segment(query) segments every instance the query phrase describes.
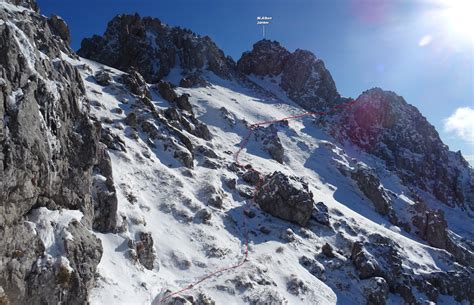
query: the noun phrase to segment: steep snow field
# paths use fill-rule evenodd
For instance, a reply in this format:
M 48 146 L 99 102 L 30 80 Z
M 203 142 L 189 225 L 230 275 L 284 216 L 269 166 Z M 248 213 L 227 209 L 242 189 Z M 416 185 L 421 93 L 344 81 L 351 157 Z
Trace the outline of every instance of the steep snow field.
M 84 80 L 93 115 L 125 142 L 126 152 L 109 150 L 112 159 L 114 179 L 118 194 L 119 213 L 124 230 L 120 233 L 96 234 L 102 241 L 104 252 L 99 268 L 100 277 L 91 297 L 91 304 L 157 304 L 168 293 L 184 288 L 210 272 L 239 263 L 244 256 L 245 226 L 249 231 L 249 260 L 243 266 L 210 279 L 186 291 L 185 295 L 197 295 L 201 292 L 215 300 L 216 304 L 361 304 L 365 302 L 354 268 L 346 263 L 350 247 L 341 243 L 345 240 L 356 241 L 375 233 L 387 236 L 403 246 L 404 267 L 418 273 L 441 269 L 444 262 L 439 257 L 444 251 L 430 247 L 392 225 L 375 211 L 371 203 L 337 167 L 354 167 L 354 158 L 363 154 L 354 149 L 346 149 L 350 155 L 308 117 L 290 121 L 288 126 L 280 126 L 278 134 L 285 149 L 284 164 L 271 159 L 253 137 L 240 156 L 241 164 L 250 164 L 265 175 L 278 170 L 286 174 L 302 177 L 308 182 L 316 202 L 322 201 L 328 206 L 333 228 L 313 223 L 307 229 L 273 217 L 252 206 L 255 217 L 244 220 L 243 208 L 247 200 L 228 187 L 225 180 L 239 177 L 227 168 L 234 160 L 234 155 L 248 131 L 243 120 L 252 123 L 285 117 L 304 112 L 301 108 L 291 103 L 245 87 L 234 81 L 225 81 L 208 73 L 209 87 L 191 88 L 177 88 L 177 93 L 188 93 L 197 118 L 207 124 L 213 136 L 213 140 L 208 141 L 189 135 L 194 144 L 211 148 L 218 156 L 219 169 L 203 168 L 203 159 L 198 156 L 193 170 L 186 169 L 161 147 L 151 147 L 141 134 L 135 135 L 133 130 L 122 122 L 131 109 L 135 98 L 117 81 L 123 72 L 105 67 L 113 76 L 112 84 L 106 87 L 98 85 L 92 76 L 104 66 L 85 59 L 74 59 L 63 56 L 79 68 Z M 130 258 L 128 241 L 142 231 L 151 232 L 157 257 L 154 270 L 148 270 Z M 385 170 L 383 185 L 395 193 L 397 207 L 401 209 L 413 203 L 404 195 L 405 189 L 392 174 Z M 316 257 L 324 274 L 318 279 L 299 263 L 301 256 Z M 325 242 L 343 250 L 332 259 L 319 254 Z M 222 193 L 224 198 L 221 210 L 206 204 L 213 192 Z M 271 91 L 276 96 L 284 96 L 270 80 L 254 78 L 255 82 Z M 206 207 L 212 212 L 209 223 L 198 222 L 193 214 Z M 158 108 L 165 108 L 168 104 L 153 90 L 153 104 Z M 298 293 L 289 293 L 288 284 L 295 277 Z M 389 304 L 401 304 L 400 296 L 390 295 Z M 455 301 L 450 297 L 442 296 L 439 303 L 451 304 Z M 225 116 L 222 106 L 229 110 Z

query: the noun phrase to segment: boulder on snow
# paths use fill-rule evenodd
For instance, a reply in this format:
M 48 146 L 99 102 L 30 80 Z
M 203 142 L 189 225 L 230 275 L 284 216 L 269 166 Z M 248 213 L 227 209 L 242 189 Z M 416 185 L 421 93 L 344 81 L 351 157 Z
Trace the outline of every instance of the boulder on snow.
M 260 180 L 260 174 L 256 170 L 250 169 L 242 175 L 242 178 L 243 180 L 251 185 L 256 185 Z
M 322 253 L 328 258 L 333 258 L 335 257 L 332 246 L 330 244 L 326 243 L 322 246 Z
M 298 224 L 303 226 L 306 225 L 312 214 L 314 205 L 313 194 L 310 192 L 306 183 L 295 177 L 291 177 L 277 171 L 272 174 L 265 177 L 262 185 L 256 194 L 255 201 L 264 211 L 272 215 Z
M 104 70 L 99 70 L 101 71 L 97 71 L 94 75 L 94 78 L 99 85 L 104 86 L 105 86 L 109 85 L 112 78 L 109 73 Z
M 125 123 L 131 127 L 134 128 L 137 126 L 137 116 L 135 112 L 130 112 L 126 117 L 124 120 Z
M 287 279 L 287 291 L 292 294 L 296 296 L 301 295 L 299 294 L 304 294 L 309 288 L 306 283 L 301 280 L 297 275 L 293 274 Z
M 139 240 L 134 244 L 136 252 L 138 257 L 138 261 L 146 268 L 150 270 L 154 269 L 154 264 L 156 257 L 154 246 L 154 242 L 151 233 L 145 232 L 139 232 Z

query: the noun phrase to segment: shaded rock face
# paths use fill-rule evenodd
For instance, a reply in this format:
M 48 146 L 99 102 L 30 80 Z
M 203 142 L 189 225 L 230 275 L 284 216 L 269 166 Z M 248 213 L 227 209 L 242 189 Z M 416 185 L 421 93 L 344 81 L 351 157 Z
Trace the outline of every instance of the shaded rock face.
M 343 141 L 348 140 L 367 152 L 380 158 L 386 162 L 387 166 L 399 176 L 406 185 L 416 186 L 433 194 L 436 198 L 452 207 L 459 206 L 468 210 L 474 210 L 473 188 L 474 180 L 474 172 L 460 154 L 449 151 L 447 146 L 443 144 L 436 130 L 416 108 L 406 103 L 403 98 L 391 92 L 375 88 L 365 92 L 358 97 L 354 105 L 345 109 L 339 116 L 339 124 L 332 124 L 332 133 Z
M 165 100 L 169 102 L 173 105 L 175 105 L 180 109 L 185 110 L 191 113 L 193 112 L 192 106 L 190 102 L 189 101 L 189 95 L 185 94 L 183 94 L 179 96 L 177 94 L 174 90 L 172 84 L 166 81 L 161 80 L 156 86 L 159 93 Z
M 275 172 L 267 177 L 266 176 L 260 190 L 256 193 L 255 200 L 263 210 L 272 215 L 298 224 L 303 226 L 306 225 L 312 214 L 314 202 L 313 199 L 313 195 L 309 190 L 307 184 L 303 182 L 299 179 L 294 177 L 289 177 L 280 172 Z
M 363 293 L 367 300 L 369 305 L 385 305 L 387 300 L 389 289 L 388 285 L 384 278 L 379 277 L 375 277 L 370 279 L 363 283 Z
M 60 17 L 56 15 L 52 15 L 48 20 L 48 23 L 53 33 L 57 34 L 61 39 L 69 44 L 71 40 L 69 29 L 65 21 Z
M 264 150 L 268 152 L 272 159 L 273 159 L 280 163 L 283 163 L 284 153 L 284 148 L 278 135 L 278 128 L 276 124 L 272 124 L 267 127 L 258 127 L 254 132 L 254 136 L 256 140 L 261 142 Z
M 248 51 L 243 53 L 240 59 L 237 63 L 237 70 L 242 73 L 247 75 L 252 74 L 260 76 L 268 76 L 266 75 L 276 76 L 280 74 L 283 70 L 288 57 L 291 53 L 280 45 L 278 42 L 264 39 L 254 44 L 252 51 Z
M 415 205 L 415 210 L 410 212 L 415 214 L 411 220 L 414 227 L 416 228 L 415 233 L 432 246 L 440 249 L 444 249 L 451 253 L 457 262 L 465 266 L 472 266 L 474 263 L 474 246 L 468 241 L 462 239 L 454 238 L 452 233 L 448 228 L 448 224 L 444 216 L 444 212 L 438 209 L 434 210 L 428 209 L 425 203 L 421 202 L 417 202 Z
M 291 53 L 275 41 L 266 40 L 262 40 L 254 44 L 252 51 L 244 52 L 237 64 L 237 70 L 245 75 L 270 76 L 281 76 L 280 86 L 287 94 L 291 99 L 304 108 L 310 110 L 321 110 L 330 108 L 342 102 L 343 102 L 337 90 L 334 82 L 328 70 L 326 69 L 322 60 L 316 58 L 314 54 L 308 51 L 297 49 L 295 52 Z
M 379 214 L 383 215 L 387 215 L 392 209 L 391 200 L 384 188 L 381 184 L 379 179 L 375 173 L 367 167 L 363 166 L 359 166 L 355 171 L 351 173 L 352 180 L 355 180 L 359 188 L 369 200 L 371 200 L 374 205 L 375 209 Z
M 223 78 L 230 78 L 235 63 L 221 51 L 209 37 L 202 37 L 197 35 L 189 30 L 165 25 L 159 19 L 147 17 L 143 18 L 136 14 L 134 15 L 118 15 L 110 21 L 103 36 L 95 35 L 82 41 L 79 55 L 125 71 L 132 66 L 137 68 L 138 70 L 148 82 L 155 82 L 168 75 L 171 69 L 178 66 L 189 73 L 198 70 L 208 69 Z
M 447 233 L 446 231 L 447 227 L 447 223 L 444 217 L 444 212 L 441 210 L 435 210 L 433 211 L 427 211 L 422 215 L 418 215 L 413 218 L 413 222 L 414 226 L 418 228 L 419 232 L 418 234 L 432 246 L 443 249 L 447 249 L 448 239 Z
M 323 202 L 318 202 L 314 207 L 314 209 L 312 215 L 312 219 L 321 224 L 328 226 L 330 226 L 330 220 L 328 208 Z
M 151 95 L 149 91 L 146 83 L 143 77 L 134 67 L 130 67 L 127 71 L 127 74 L 124 74 L 122 78 L 122 82 L 129 88 L 132 93 L 142 98 L 151 98 Z
M 380 304 L 384 304 L 384 295 L 386 295 L 386 283 L 390 292 L 399 294 L 407 304 L 415 304 L 426 298 L 433 302 L 437 301 L 439 294 L 450 295 L 454 297 L 459 302 L 463 300 L 472 302 L 473 295 L 468 287 L 473 284 L 472 269 L 467 268 L 456 264 L 450 264 L 450 270 L 446 272 L 434 272 L 423 274 L 415 274 L 410 266 L 404 264 L 403 251 L 397 243 L 384 236 L 375 233 L 370 235 L 367 241 L 354 243 L 351 255 L 351 259 L 359 275 L 359 278 L 365 281 L 363 287 L 371 289 L 363 289 L 369 303 Z M 453 260 L 447 255 L 441 254 L 448 262 Z M 425 298 L 416 293 L 415 288 L 426 296 Z M 417 264 L 415 261 L 409 264 Z M 381 285 L 376 285 L 379 281 Z
M 110 166 L 104 146 L 99 143 L 101 125 L 90 121 L 88 113 L 88 102 L 85 97 L 83 83 L 78 71 L 66 61 L 61 60 L 61 51 L 70 54 L 66 41 L 62 40 L 47 18 L 36 13 L 37 7 L 34 1 L 10 1 L 11 3 L 29 7 L 36 11 L 11 11 L 8 7 L 0 9 L 0 19 L 7 21 L 0 24 L 0 116 L 1 120 L 0 139 L 0 166 L 1 170 L 0 207 L 0 283 L 11 304 L 47 304 L 58 303 L 60 296 L 57 292 L 61 285 L 57 281 L 58 274 L 67 278 L 67 294 L 61 299 L 69 304 L 83 304 L 87 301 L 88 291 L 94 282 L 94 274 L 102 253 L 100 242 L 89 233 L 93 226 L 97 227 L 102 217 L 95 218 L 96 208 L 103 203 L 96 204 L 92 195 L 92 172 L 102 173 L 102 167 Z M 64 209 L 79 210 L 84 214 L 81 223 L 71 223 L 68 229 L 75 241 L 64 241 L 65 256 L 69 261 L 70 270 L 66 273 L 61 271 L 61 266 L 54 262 L 47 268 L 39 270 L 39 261 L 47 260 L 44 245 L 36 233 L 25 223 L 26 217 L 40 207 L 46 207 L 50 210 Z M 103 228 L 105 232 L 113 227 L 113 221 Z
M 334 82 L 328 70 L 326 69 L 322 60 L 316 58 L 315 55 L 308 51 L 297 49 L 288 59 L 283 72 L 280 85 L 282 89 L 286 91 L 289 97 L 305 109 L 312 110 L 328 109 L 341 102 L 340 97 L 338 93 Z
M 181 87 L 187 88 L 198 87 L 205 87 L 209 85 L 209 84 L 206 80 L 201 77 L 196 73 L 191 73 L 193 74 L 188 74 L 187 76 L 182 78 L 179 83 L 180 88 Z
M 95 167 L 93 173 L 93 188 L 92 192 L 94 200 L 94 215 L 93 228 L 98 231 L 103 233 L 114 232 L 117 227 L 118 215 L 117 211 L 118 205 L 116 189 L 114 183 L 110 156 L 104 148 L 99 155 L 99 162 Z

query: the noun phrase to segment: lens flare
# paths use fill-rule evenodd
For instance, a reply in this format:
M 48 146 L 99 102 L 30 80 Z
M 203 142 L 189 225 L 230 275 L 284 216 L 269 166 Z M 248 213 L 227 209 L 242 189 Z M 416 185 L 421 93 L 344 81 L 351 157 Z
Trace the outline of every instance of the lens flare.
M 474 45 L 474 0 L 443 0 L 443 7 L 442 14 L 446 21 L 447 30 L 458 38 L 469 42 Z

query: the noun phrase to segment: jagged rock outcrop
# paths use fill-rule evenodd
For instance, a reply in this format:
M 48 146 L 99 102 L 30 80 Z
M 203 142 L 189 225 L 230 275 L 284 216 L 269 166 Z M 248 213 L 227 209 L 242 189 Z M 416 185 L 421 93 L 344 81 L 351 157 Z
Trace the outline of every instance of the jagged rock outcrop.
M 267 76 L 282 76 L 279 85 L 287 94 L 291 99 L 304 108 L 310 110 L 319 110 L 328 109 L 344 101 L 338 93 L 334 82 L 328 70 L 326 69 L 322 60 L 316 58 L 314 54 L 309 51 L 298 49 L 292 53 L 285 49 L 277 42 L 264 39 L 254 44 L 252 50 L 243 53 L 241 58 L 237 63 L 237 70 L 246 75 Z
M 451 253 L 456 261 L 465 266 L 472 266 L 474 262 L 474 246 L 472 242 L 456 238 L 453 233 L 449 230 L 447 221 L 445 219 L 443 210 L 437 209 L 435 210 L 429 209 L 423 201 L 417 201 L 414 206 L 414 209 L 410 211 L 414 215 L 411 219 L 412 224 L 416 228 L 415 233 L 432 246 L 440 249 L 444 249 Z
M 314 209 L 311 218 L 315 220 L 317 222 L 324 225 L 329 226 L 330 226 L 330 224 L 328 208 L 323 202 L 318 202 L 314 207 Z
M 268 152 L 272 159 L 273 159 L 280 163 L 283 163 L 284 153 L 284 148 L 278 135 L 278 125 L 272 124 L 266 127 L 259 126 L 254 129 L 254 134 L 255 140 L 261 142 L 263 149 Z M 288 123 L 280 123 L 285 127 Z
M 306 225 L 312 214 L 314 205 L 313 196 L 306 183 L 295 177 L 290 177 L 280 172 L 275 172 L 267 176 L 266 176 L 262 185 L 255 196 L 255 202 L 265 211 L 272 215 L 298 224 L 303 226 Z
M 36 2 L 36 0 L 8 0 L 5 2 L 8 2 L 13 4 L 17 6 L 23 7 L 31 9 L 36 12 L 39 12 L 39 8 Z
M 122 76 L 122 82 L 129 88 L 131 92 L 141 98 L 146 98 L 150 99 L 151 98 L 151 94 L 143 77 L 134 67 L 130 67 L 127 71 L 127 73 Z
M 422 215 L 418 215 L 413 217 L 413 223 L 415 227 L 419 230 L 419 235 L 431 245 L 438 248 L 446 249 L 448 243 L 447 228 L 447 223 L 444 217 L 444 212 L 441 210 L 436 210 L 432 211 L 425 211 Z
M 363 283 L 363 293 L 366 298 L 369 305 L 385 305 L 388 297 L 389 289 L 388 285 L 384 278 L 380 277 L 376 277 L 369 279 Z
M 388 167 L 398 175 L 406 185 L 418 187 L 433 194 L 436 198 L 452 207 L 459 206 L 470 211 L 474 209 L 473 193 L 474 185 L 474 172 L 460 154 L 449 152 L 448 147 L 444 145 L 435 129 L 415 107 L 406 103 L 404 99 L 392 92 L 375 88 L 365 92 L 359 96 L 353 106 L 347 108 L 340 114 L 338 122 L 331 124 L 332 133 L 342 141 L 348 140 L 367 152 L 376 156 L 385 161 Z
M 41 254 L 33 265 L 29 267 L 30 271 L 27 274 L 25 279 L 16 278 L 17 284 L 22 281 L 26 281 L 26 289 L 27 295 L 23 297 L 22 293 L 16 295 L 12 293 L 9 297 L 12 304 L 53 304 L 59 301 L 69 304 L 84 304 L 87 300 L 92 283 L 94 283 L 96 268 L 102 256 L 102 249 L 100 240 L 93 235 L 83 224 L 76 220 L 72 220 L 66 228 L 61 228 L 62 232 L 66 229 L 72 238 L 64 237 L 62 241 L 57 240 L 64 252 L 62 257 L 52 257 L 51 253 Z M 61 232 L 50 225 L 41 222 L 36 226 L 36 230 L 41 230 L 43 226 L 49 226 L 58 233 Z M 31 220 L 35 220 L 42 212 L 32 214 Z M 15 259 L 21 262 L 23 254 L 19 254 Z M 11 263 L 9 268 L 19 270 Z M 54 227 L 63 226 L 59 223 L 54 223 Z M 52 219 L 42 219 L 47 223 L 48 221 L 52 223 Z M 42 251 L 46 251 L 41 240 Z M 8 285 L 10 288 L 15 285 Z M 44 208 L 43 212 L 48 210 Z
M 278 42 L 264 39 L 254 44 L 252 51 L 244 52 L 237 63 L 237 67 L 238 71 L 247 75 L 253 74 L 259 76 L 278 76 L 283 70 L 287 60 L 291 53 L 279 44 Z
M 140 240 L 136 243 L 136 247 L 139 261 L 145 268 L 150 269 L 150 270 L 154 268 L 154 261 L 156 257 L 152 237 L 150 233 L 142 232 L 140 234 Z
M 149 83 L 156 82 L 169 74 L 170 70 L 175 67 L 183 69 L 185 75 L 193 73 L 197 70 L 209 70 L 223 78 L 228 78 L 232 75 L 235 63 L 230 57 L 226 57 L 223 53 L 208 36 L 202 37 L 186 29 L 166 25 L 156 18 L 147 17 L 141 18 L 138 14 L 133 15 L 118 15 L 110 21 L 103 36 L 95 35 L 82 41 L 79 55 L 125 71 L 132 67 L 136 67 L 143 76 Z
M 167 101 L 181 109 L 189 112 L 192 113 L 193 111 L 191 103 L 189 101 L 189 95 L 185 94 L 178 96 L 174 90 L 172 84 L 166 81 L 161 80 L 156 86 L 159 94 Z
M 472 277 L 473 273 L 472 268 L 462 266 L 455 264 L 450 265 L 450 270 L 446 272 L 434 272 L 422 274 L 415 274 L 409 266 L 403 264 L 405 254 L 399 245 L 394 241 L 381 235 L 374 233 L 369 236 L 367 241 L 354 243 L 351 255 L 351 259 L 359 275 L 359 279 L 369 279 L 375 281 L 379 278 L 383 278 L 387 284 L 390 292 L 400 294 L 406 303 L 414 304 L 420 301 L 420 295 L 416 295 L 415 288 L 420 292 L 426 295 L 426 298 L 433 302 L 437 301 L 439 294 L 452 295 L 458 302 L 465 301 L 472 302 L 474 296 L 467 287 L 472 286 L 474 282 Z M 381 297 L 385 288 L 376 295 L 366 294 L 368 300 Z M 447 255 L 443 259 L 451 260 Z M 416 262 L 410 262 L 410 264 L 416 264 Z
M 357 184 L 359 188 L 366 197 L 371 200 L 377 212 L 382 215 L 387 215 L 392 209 L 391 201 L 390 197 L 381 184 L 379 179 L 375 173 L 366 166 L 362 164 L 358 164 L 357 168 L 351 173 L 351 177 Z
M 9 1 L 30 8 L 34 11 L 11 9 L 7 6 L 0 6 L 0 80 L 2 90 L 0 96 L 1 142 L 0 235 L 0 284 L 11 304 L 50 304 L 59 302 L 60 298 L 69 304 L 82 304 L 87 301 L 89 288 L 94 284 L 94 274 L 102 252 L 100 242 L 89 231 L 96 225 L 95 204 L 92 194 L 93 169 L 110 161 L 104 157 L 105 149 L 99 142 L 101 125 L 90 120 L 87 110 L 88 104 L 83 83 L 78 71 L 67 62 L 61 59 L 61 51 L 73 55 L 59 33 L 58 24 L 37 13 L 38 9 L 34 1 Z M 83 216 L 81 222 L 71 222 L 67 229 L 75 241 L 65 240 L 63 258 L 68 259 L 67 273 L 62 271 L 61 256 L 55 257 L 45 269 L 40 266 L 49 259 L 43 242 L 25 221 L 41 207 L 51 210 L 79 210 Z M 58 281 L 58 276 L 68 281 L 63 283 Z
M 114 184 L 112 168 L 110 157 L 104 148 L 98 155 L 98 163 L 94 168 L 93 175 L 93 188 L 92 192 L 94 200 L 94 215 L 93 228 L 102 233 L 113 232 L 117 229 L 118 216 L 117 209 L 118 209 L 118 205 L 116 189 Z
M 52 15 L 48 20 L 48 23 L 53 33 L 57 35 L 64 41 L 69 44 L 71 40 L 69 29 L 65 21 L 60 17 L 56 15 Z
M 171 153 L 174 158 L 178 160 L 185 166 L 192 169 L 194 165 L 194 147 L 193 142 L 188 134 L 209 141 L 212 137 L 207 125 L 196 119 L 192 111 L 192 107 L 186 94 L 178 96 L 169 82 L 161 81 L 155 86 L 162 97 L 177 105 L 180 108 L 171 107 L 164 109 L 157 109 L 151 101 L 149 97 L 151 96 L 148 86 L 141 74 L 135 69 L 130 69 L 128 73 L 122 75 L 121 80 L 132 94 L 136 95 L 137 99 L 132 105 L 133 111 L 126 113 L 125 123 L 136 130 L 141 129 L 148 138 L 146 141 L 153 149 L 160 145 L 163 150 Z M 125 146 L 122 140 L 109 133 L 103 133 L 104 142 L 111 149 L 126 151 Z
M 280 85 L 282 89 L 286 91 L 289 97 L 302 107 L 309 110 L 318 110 L 331 108 L 342 101 L 334 83 L 332 77 L 321 59 L 317 59 L 315 55 L 309 51 L 297 49 L 288 59 L 283 70 Z

